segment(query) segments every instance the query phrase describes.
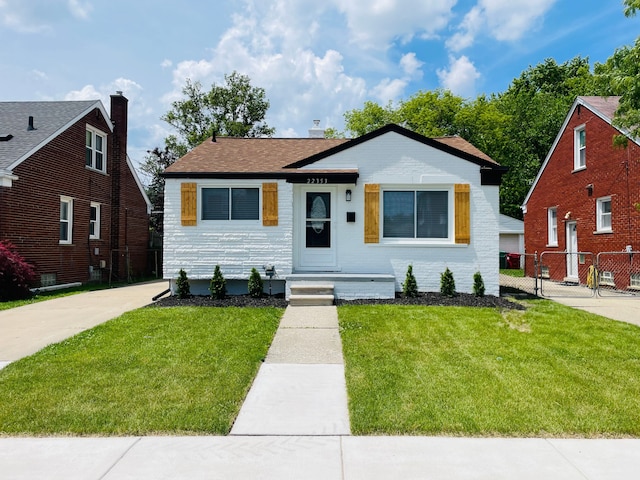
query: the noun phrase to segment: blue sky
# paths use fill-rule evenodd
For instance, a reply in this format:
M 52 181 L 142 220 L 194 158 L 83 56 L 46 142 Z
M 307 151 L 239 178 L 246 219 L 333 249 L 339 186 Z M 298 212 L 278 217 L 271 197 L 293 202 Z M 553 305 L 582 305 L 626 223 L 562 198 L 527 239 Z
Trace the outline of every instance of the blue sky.
M 171 130 L 160 118 L 179 96 L 186 79 L 199 80 L 207 89 L 235 70 L 250 77 L 253 85 L 263 87 L 271 104 L 266 122 L 282 137 L 306 136 L 313 119 L 321 119 L 321 125 L 343 129 L 343 113 L 370 100 L 383 104 L 404 99 L 421 90 L 447 88 L 464 97 L 501 92 L 525 69 L 553 57 L 559 64 L 579 55 L 590 59 L 591 64 L 605 61 L 618 47 L 631 44 L 640 33 L 640 18 L 625 19 L 621 0 L 229 0 L 221 1 L 187 0 L 0 0 L 0 101 L 99 99 L 109 108 L 109 95 L 120 89 L 129 99 L 129 155 L 138 163 L 149 149 L 161 145 Z

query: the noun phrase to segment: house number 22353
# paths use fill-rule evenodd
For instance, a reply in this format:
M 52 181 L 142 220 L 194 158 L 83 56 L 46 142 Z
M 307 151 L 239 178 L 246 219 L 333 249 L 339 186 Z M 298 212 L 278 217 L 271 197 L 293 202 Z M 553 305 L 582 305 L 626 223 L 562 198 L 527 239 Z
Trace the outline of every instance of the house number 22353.
M 326 184 L 328 183 L 328 179 L 326 178 L 319 177 L 316 177 L 312 178 L 307 178 L 307 184 Z

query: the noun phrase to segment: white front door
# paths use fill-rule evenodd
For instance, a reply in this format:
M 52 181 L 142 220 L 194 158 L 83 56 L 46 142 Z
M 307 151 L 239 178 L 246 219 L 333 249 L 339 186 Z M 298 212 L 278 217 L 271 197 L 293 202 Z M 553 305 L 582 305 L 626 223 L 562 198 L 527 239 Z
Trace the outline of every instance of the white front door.
M 335 203 L 336 191 L 335 187 L 328 187 L 303 187 L 298 198 L 298 204 L 297 225 L 299 256 L 299 268 L 310 270 L 330 270 L 336 268 L 336 227 L 335 216 L 336 208 Z
M 566 242 L 567 260 L 566 258 L 567 266 L 567 277 L 573 279 L 578 279 L 578 253 L 577 222 L 566 222 Z

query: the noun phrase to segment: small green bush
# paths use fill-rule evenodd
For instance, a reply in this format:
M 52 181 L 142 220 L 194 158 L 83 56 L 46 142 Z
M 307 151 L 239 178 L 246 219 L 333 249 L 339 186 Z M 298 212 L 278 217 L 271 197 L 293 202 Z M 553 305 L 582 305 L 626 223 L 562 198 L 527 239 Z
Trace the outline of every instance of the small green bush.
M 215 266 L 213 277 L 211 280 L 209 289 L 211 293 L 212 298 L 219 299 L 224 299 L 226 292 L 226 281 L 222 273 L 219 265 Z
M 404 283 L 403 284 L 403 292 L 404 296 L 409 297 L 418 297 L 418 288 L 416 279 L 412 271 L 412 267 L 411 263 L 408 267 Z
M 480 272 L 479 271 L 474 274 L 473 279 L 474 283 L 473 284 L 473 292 L 475 296 L 479 297 L 483 297 L 485 293 L 485 288 L 483 280 Z
M 445 296 L 452 297 L 456 294 L 454 277 L 451 271 L 447 267 L 445 271 L 441 275 L 440 290 L 441 294 Z
M 176 280 L 177 294 L 178 298 L 182 299 L 187 298 L 191 295 L 190 292 L 190 286 L 187 275 L 184 269 L 180 269 L 178 279 Z
M 248 287 L 249 295 L 257 298 L 262 296 L 263 292 L 263 281 L 260 274 L 256 268 L 252 268 L 250 276 L 248 283 Z

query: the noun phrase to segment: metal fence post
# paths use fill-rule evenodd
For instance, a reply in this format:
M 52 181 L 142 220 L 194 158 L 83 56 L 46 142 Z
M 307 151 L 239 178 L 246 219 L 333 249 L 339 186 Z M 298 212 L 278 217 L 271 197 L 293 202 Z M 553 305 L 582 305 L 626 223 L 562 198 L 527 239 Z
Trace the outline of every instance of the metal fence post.
M 539 291 L 538 282 L 538 253 L 536 250 L 534 253 L 534 274 L 535 282 L 534 293 L 537 298 L 538 295 L 538 289 Z

